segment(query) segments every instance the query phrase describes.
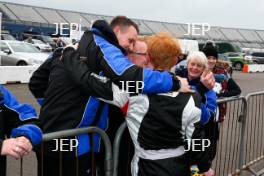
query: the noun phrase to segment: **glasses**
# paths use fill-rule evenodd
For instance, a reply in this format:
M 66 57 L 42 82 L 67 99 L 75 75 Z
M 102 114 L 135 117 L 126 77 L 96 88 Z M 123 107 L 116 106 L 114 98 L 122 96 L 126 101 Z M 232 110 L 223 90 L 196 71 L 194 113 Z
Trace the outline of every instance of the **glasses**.
M 138 55 L 145 56 L 148 54 L 146 53 L 134 52 L 133 51 L 128 54 L 134 54 Z

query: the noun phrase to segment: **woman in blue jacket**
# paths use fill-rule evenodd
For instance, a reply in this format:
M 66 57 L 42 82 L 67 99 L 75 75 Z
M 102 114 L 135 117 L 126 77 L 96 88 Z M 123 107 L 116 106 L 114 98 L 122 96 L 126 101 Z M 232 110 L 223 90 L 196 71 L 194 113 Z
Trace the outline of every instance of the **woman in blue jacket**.
M 205 87 L 203 85 L 204 76 L 210 71 L 207 71 L 208 68 L 207 59 L 204 53 L 198 51 L 190 54 L 187 58 L 187 68 L 179 69 L 181 70 L 176 70 L 176 74 L 180 76 L 184 77 L 188 79 L 189 84 L 193 90 L 197 91 L 197 89 L 201 89 L 201 87 Z M 215 130 L 217 130 L 217 127 L 214 122 L 217 106 L 217 98 L 216 93 L 213 89 L 209 90 L 208 89 L 204 89 L 203 93 L 200 93 L 201 97 L 202 95 L 203 102 L 201 106 L 202 112 L 201 122 L 204 126 L 205 130 L 205 138 L 210 140 L 211 144 L 215 141 L 216 141 L 215 136 Z M 195 175 L 196 174 L 197 166 L 192 166 L 191 170 L 194 174 Z M 212 149 L 213 150 L 212 146 L 210 145 L 208 151 L 210 154 Z
M 193 90 L 197 91 L 198 88 L 199 90 L 203 89 L 203 91 L 198 91 L 204 93 L 200 93 L 203 99 L 202 110 L 202 117 L 201 121 L 204 125 L 208 123 L 210 120 L 210 118 L 214 117 L 215 115 L 217 105 L 216 98 L 216 93 L 212 90 L 207 89 L 203 84 L 204 76 L 208 74 L 207 67 L 208 67 L 207 60 L 206 56 L 201 52 L 197 51 L 192 53 L 188 55 L 187 60 L 187 68 L 179 69 L 176 70 L 176 74 L 179 76 L 187 78 L 189 84 Z

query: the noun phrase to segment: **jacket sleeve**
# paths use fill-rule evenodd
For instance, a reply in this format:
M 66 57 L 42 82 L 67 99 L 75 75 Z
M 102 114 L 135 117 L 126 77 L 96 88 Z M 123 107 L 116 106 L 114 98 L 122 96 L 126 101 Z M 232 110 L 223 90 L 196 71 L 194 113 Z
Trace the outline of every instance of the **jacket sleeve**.
M 40 105 L 42 105 L 44 97 L 45 97 L 45 91 L 47 90 L 49 82 L 50 72 L 51 66 L 54 59 L 60 57 L 62 53 L 62 48 L 58 48 L 60 49 L 56 49 L 44 63 L 35 71 L 30 79 L 29 83 L 28 85 L 31 92 L 37 100 Z
M 36 124 L 38 120 L 37 114 L 35 110 L 31 105 L 19 103 L 16 99 L 7 89 L 2 86 L 1 87 L 4 98 L 4 104 L 6 108 L 4 111 L 5 124 L 5 128 L 8 134 L 9 133 L 11 132 L 11 136 L 13 137 L 22 136 L 26 136 L 32 143 L 33 144 L 37 144 L 41 141 L 42 137 L 42 132 L 38 126 Z
M 125 90 L 121 90 L 118 86 L 113 83 L 112 84 L 112 99 L 108 100 L 100 98 L 100 100 L 104 101 L 105 102 L 116 106 L 120 108 L 123 113 L 126 113 L 126 107 L 128 106 L 129 100 L 129 95 Z
M 239 96 L 241 94 L 241 90 L 238 84 L 231 78 L 229 78 L 227 84 L 227 91 L 223 93 L 221 93 L 220 92 L 219 97 L 224 97 Z
M 52 60 L 53 59 L 49 58 L 35 71 L 31 77 L 28 85 L 31 92 L 37 100 L 41 106 L 44 98 L 45 92 L 47 90 L 49 81 L 50 69 L 52 61 Z
M 171 90 L 179 90 L 180 86 L 179 80 L 173 77 L 170 73 L 166 72 L 162 72 L 151 70 L 153 69 L 139 67 L 131 63 L 127 57 L 122 53 L 120 49 L 119 49 L 102 38 L 94 35 L 95 44 L 99 47 L 93 52 L 97 52 L 96 58 L 99 62 L 98 65 L 103 72 L 105 76 L 109 78 L 116 84 L 120 86 L 121 82 L 119 81 L 139 81 L 143 82 L 143 89 L 139 90 L 139 93 L 143 92 L 144 93 L 156 93 L 167 92 Z M 84 67 L 80 68 L 79 67 L 73 68 L 77 64 L 64 64 L 67 69 L 80 73 L 76 74 L 77 76 L 84 80 L 87 68 Z M 75 59 L 73 59 L 72 62 L 79 62 Z M 135 90 L 132 92 L 136 92 Z
M 204 124 L 209 123 L 207 122 L 211 119 L 209 118 L 215 117 L 216 110 L 217 106 L 217 98 L 216 93 L 212 90 L 208 90 L 205 94 L 205 103 L 204 101 L 201 105 L 202 113 L 201 119 L 201 123 Z
M 74 67 L 64 68 L 66 69 L 66 73 L 69 73 L 69 79 L 73 79 L 71 80 L 86 94 L 94 96 L 101 99 L 103 101 L 114 105 L 120 108 L 122 108 L 128 100 L 129 96 L 127 92 L 122 90 L 110 80 L 104 76 L 100 76 L 90 71 L 90 69 L 84 63 L 80 62 L 71 62 L 71 58 L 76 58 L 76 54 L 77 54 L 73 48 L 66 48 L 64 52 L 64 54 L 62 60 L 65 65 L 71 65 Z M 77 67 L 82 69 L 79 70 L 86 70 L 85 74 L 81 74 L 85 77 L 82 78 L 78 76 L 79 73 L 72 70 L 71 69 Z M 69 59 L 64 59 L 64 58 L 68 58 Z
M 204 172 L 210 169 L 211 164 L 208 153 L 206 150 L 208 148 L 203 148 L 202 143 L 202 139 L 204 139 L 205 135 L 205 131 L 204 126 L 200 123 L 201 117 L 201 110 L 200 108 L 195 106 L 193 101 L 198 101 L 196 100 L 195 100 L 191 97 L 183 112 L 183 124 L 186 124 L 185 132 L 187 140 L 188 140 L 189 150 L 188 152 L 190 157 L 191 164 L 196 164 L 198 167 L 200 172 Z

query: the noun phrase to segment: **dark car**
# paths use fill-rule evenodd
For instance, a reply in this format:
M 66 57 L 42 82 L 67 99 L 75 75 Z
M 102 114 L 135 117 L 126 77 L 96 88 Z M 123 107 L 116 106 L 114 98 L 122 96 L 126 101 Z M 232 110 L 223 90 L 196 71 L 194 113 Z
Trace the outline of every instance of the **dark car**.
M 1 36 L 1 40 L 16 40 L 12 35 L 4 33 L 2 33 Z
M 252 59 L 254 63 L 259 64 L 264 64 L 264 52 L 253 52 L 251 53 L 247 56 L 252 58 L 250 59 Z
M 219 55 L 220 54 L 229 53 L 238 53 L 242 52 L 242 49 L 237 45 L 233 43 L 227 42 L 214 42 L 214 43 L 216 46 L 218 50 Z M 205 43 L 199 43 L 199 50 L 202 50 L 203 46 L 204 48 Z

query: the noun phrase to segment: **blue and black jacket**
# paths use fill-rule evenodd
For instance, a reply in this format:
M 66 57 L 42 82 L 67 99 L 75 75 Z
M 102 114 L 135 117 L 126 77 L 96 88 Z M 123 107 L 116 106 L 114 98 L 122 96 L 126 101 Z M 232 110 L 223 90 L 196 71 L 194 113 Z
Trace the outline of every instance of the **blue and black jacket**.
M 187 68 L 182 68 L 184 69 L 180 69 L 176 70 L 176 75 L 183 77 L 188 79 L 189 84 L 193 90 L 194 90 L 200 94 L 202 98 L 202 102 L 201 107 L 202 112 L 201 123 L 204 124 L 208 123 L 210 119 L 215 117 L 215 115 L 217 107 L 217 98 L 216 94 L 213 90 L 209 90 L 204 87 L 200 81 L 200 77 L 196 79 L 192 80 L 189 80 L 188 77 L 188 72 Z
M 42 132 L 38 126 L 36 124 L 38 120 L 37 114 L 35 110 L 31 105 L 27 104 L 23 104 L 19 103 L 16 99 L 6 88 L 1 85 L 0 86 L 0 152 L 1 150 L 1 146 L 2 142 L 5 138 L 6 137 L 13 137 L 24 136 L 28 138 L 34 146 L 35 145 L 41 142 L 42 136 Z M 5 168 L 6 166 L 5 157 L 1 156 L 0 157 L 0 175 L 5 175 Z
M 104 97 L 106 91 L 100 87 L 94 86 L 88 88 L 78 84 L 72 78 L 71 74 L 77 75 L 77 79 L 84 81 L 88 81 L 89 74 L 88 69 L 97 74 L 103 75 L 109 78 L 118 85 L 123 81 L 144 81 L 144 88 L 140 91 L 144 93 L 156 93 L 167 92 L 171 90 L 178 90 L 180 87 L 179 80 L 173 78 L 173 76 L 167 72 L 162 72 L 141 68 L 133 64 L 129 61 L 123 48 L 118 44 L 118 40 L 108 24 L 104 21 L 100 20 L 95 22 L 91 30 L 85 32 L 80 41 L 78 50 L 73 52 L 67 52 L 67 49 L 63 51 L 63 57 L 67 57 L 76 58 L 71 65 L 66 65 L 61 61 L 56 52 L 53 57 L 42 64 L 34 73 L 30 80 L 29 87 L 34 96 L 42 103 L 40 114 L 41 127 L 44 133 L 61 130 L 91 126 L 97 126 L 103 129 L 107 129 L 108 123 L 108 105 L 93 97 L 93 96 Z M 76 136 L 79 142 L 76 154 L 81 155 L 92 150 L 90 144 L 91 136 L 85 135 Z M 94 151 L 99 151 L 100 139 L 97 135 L 93 135 L 94 147 Z M 44 148 L 47 155 L 55 153 L 49 151 L 55 148 L 54 143 L 50 142 Z M 70 73 L 68 69 L 74 70 Z

